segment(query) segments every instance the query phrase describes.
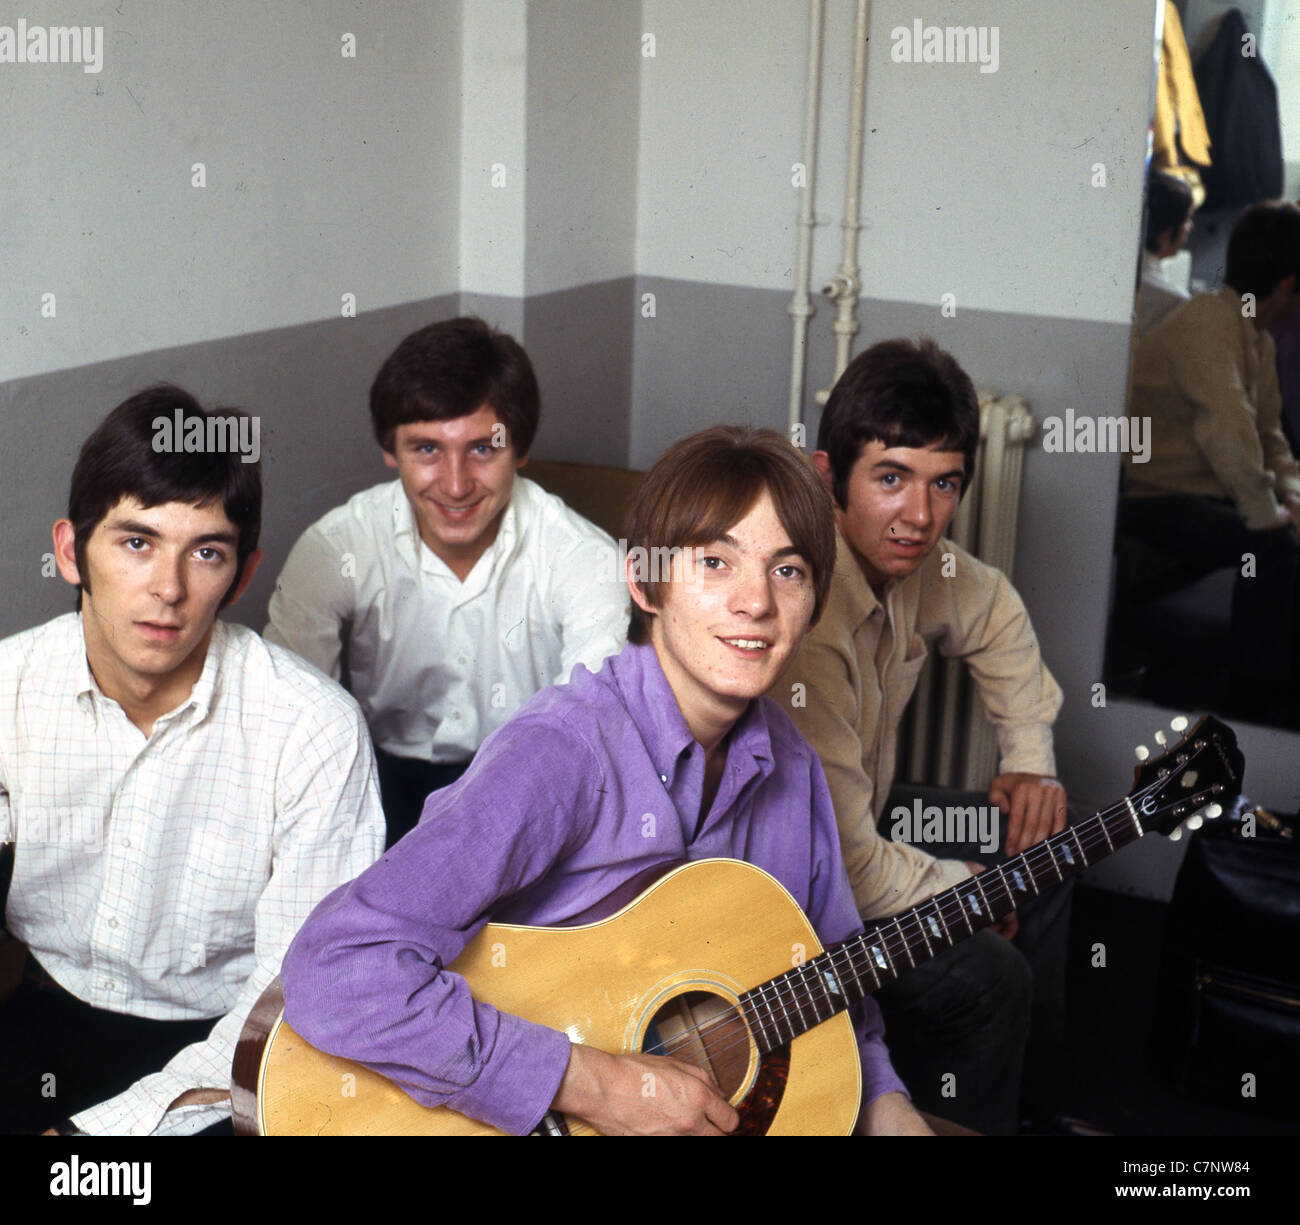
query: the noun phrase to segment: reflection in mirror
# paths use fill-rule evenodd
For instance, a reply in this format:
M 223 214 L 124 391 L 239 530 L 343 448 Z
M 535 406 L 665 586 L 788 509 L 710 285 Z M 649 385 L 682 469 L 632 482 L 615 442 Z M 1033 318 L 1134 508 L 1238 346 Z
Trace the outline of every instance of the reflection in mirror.
M 1285 125 L 1287 102 L 1300 86 L 1300 22 L 1286 22 L 1288 0 L 1241 0 L 1234 6 L 1209 0 L 1166 1 L 1164 12 L 1129 399 L 1132 435 L 1149 443 L 1125 454 L 1116 528 L 1113 595 L 1105 677 L 1107 689 L 1169 707 L 1206 709 L 1259 724 L 1300 728 L 1300 462 L 1300 208 L 1290 202 L 1300 190 L 1300 124 Z

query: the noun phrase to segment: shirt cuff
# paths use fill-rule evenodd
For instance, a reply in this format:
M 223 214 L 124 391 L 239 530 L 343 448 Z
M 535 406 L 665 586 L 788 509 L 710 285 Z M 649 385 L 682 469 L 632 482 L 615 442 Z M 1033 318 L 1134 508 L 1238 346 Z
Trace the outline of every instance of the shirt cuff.
M 161 1135 L 189 1135 L 229 1116 L 229 1102 L 185 1107 L 169 1112 L 167 1106 L 186 1090 L 166 1074 L 156 1074 L 138 1081 L 120 1094 L 88 1108 L 73 1116 L 72 1121 L 88 1135 L 134 1136 Z
M 1047 724 L 1021 724 L 1017 725 L 1002 725 L 998 730 L 1001 758 L 1000 773 L 1034 773 L 1054 778 L 1056 771 L 1052 727 Z
M 1248 498 L 1240 497 L 1237 504 L 1238 509 L 1243 516 L 1248 530 L 1268 530 L 1278 526 L 1277 519 L 1279 508 L 1279 503 L 1270 489 L 1265 489 L 1253 494 Z
M 893 1068 L 884 1042 L 878 1039 L 870 1039 L 860 1046 L 861 1054 L 863 1083 L 862 1104 L 863 1109 L 888 1092 L 900 1092 L 910 1100 L 910 1094 Z
M 551 1106 L 567 1070 L 571 1049 L 570 1039 L 563 1033 L 504 1012 L 498 1012 L 498 1026 L 492 1052 L 472 1084 L 446 1101 L 447 1106 L 513 1135 L 527 1135 L 535 1129 Z
M 965 861 L 954 859 L 936 859 L 936 866 L 941 878 L 941 883 L 939 888 L 935 890 L 935 894 L 942 892 L 970 878 L 973 874 Z

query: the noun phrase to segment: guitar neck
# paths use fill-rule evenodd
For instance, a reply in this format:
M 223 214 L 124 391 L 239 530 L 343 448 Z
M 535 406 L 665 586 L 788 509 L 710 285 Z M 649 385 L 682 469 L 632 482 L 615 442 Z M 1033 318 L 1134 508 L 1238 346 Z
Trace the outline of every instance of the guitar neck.
M 1024 903 L 1141 837 L 1144 832 L 1133 804 L 1127 799 L 1034 846 L 1006 862 L 963 881 L 919 905 L 832 947 L 742 995 L 739 1002 L 760 1050 L 767 1053 L 852 1005 L 907 971 L 1002 918 Z

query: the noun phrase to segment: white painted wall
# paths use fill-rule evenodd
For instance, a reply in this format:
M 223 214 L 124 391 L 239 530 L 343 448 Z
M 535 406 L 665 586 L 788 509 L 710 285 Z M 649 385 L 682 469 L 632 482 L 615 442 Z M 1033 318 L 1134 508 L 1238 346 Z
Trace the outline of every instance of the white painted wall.
M 521 0 L 462 0 L 463 54 L 461 65 L 461 155 L 459 171 L 460 212 L 458 288 L 470 295 L 523 298 L 525 285 L 526 165 L 527 8 Z
M 460 0 L 224 0 L 219 6 L 199 0 L 81 0 L 74 6 L 4 5 L 4 18 L 104 26 L 104 64 L 97 75 L 73 65 L 0 65 L 4 120 L 0 127 L 0 379 L 15 378 L 176 345 L 339 316 L 342 293 L 354 293 L 360 312 L 454 291 L 458 282 Z M 56 318 L 41 318 L 41 294 L 56 294 Z M 341 57 L 341 36 L 356 34 L 357 58 Z M 191 187 L 191 165 L 205 163 L 207 187 Z
M 655 39 L 655 57 L 642 59 L 636 267 L 639 274 L 750 287 L 775 288 L 791 286 L 798 198 L 791 184 L 791 165 L 798 158 L 802 123 L 806 3 L 787 0 L 712 0 L 706 5 L 687 0 L 642 0 L 642 25 Z
M 999 69 L 988 74 L 969 64 L 902 64 L 891 62 L 891 31 L 921 15 L 914 0 L 874 0 L 871 6 L 862 249 L 866 293 L 903 301 L 937 304 L 943 293 L 954 293 L 960 307 L 1103 321 L 1128 321 L 1133 306 L 1130 269 L 1098 268 L 1097 252 L 1133 246 L 1140 206 L 1141 158 L 1132 151 L 1134 116 L 1145 110 L 1151 68 L 1152 8 L 1089 0 L 1061 9 L 1014 0 L 991 0 L 974 11 L 962 0 L 934 0 L 923 7 L 926 24 L 999 26 Z M 768 288 L 791 288 L 797 203 L 790 176 L 800 152 L 806 5 L 786 2 L 643 0 L 643 23 L 658 36 L 658 55 L 642 68 L 637 271 L 649 275 Z M 827 3 L 827 73 L 817 198 L 819 228 L 813 266 L 818 287 L 838 264 L 853 0 Z M 1094 163 L 1105 165 L 1107 187 L 1091 187 Z
M 633 275 L 635 250 L 639 88 L 642 60 L 640 4 L 633 0 L 532 0 L 528 7 L 526 291 L 529 297 Z

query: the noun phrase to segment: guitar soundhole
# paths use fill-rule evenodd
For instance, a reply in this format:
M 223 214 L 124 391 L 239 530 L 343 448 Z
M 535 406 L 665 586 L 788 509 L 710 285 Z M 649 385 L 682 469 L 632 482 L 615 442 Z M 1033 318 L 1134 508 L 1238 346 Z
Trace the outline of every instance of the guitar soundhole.
M 688 992 L 672 999 L 654 1014 L 642 1046 L 643 1053 L 668 1056 L 707 1070 L 723 1095 L 731 1101 L 745 1085 L 754 1046 L 740 1011 L 723 998 L 704 992 Z M 762 1057 L 755 1083 L 736 1108 L 742 1119 L 734 1135 L 764 1135 L 782 1101 L 789 1070 L 789 1047 L 784 1046 Z

